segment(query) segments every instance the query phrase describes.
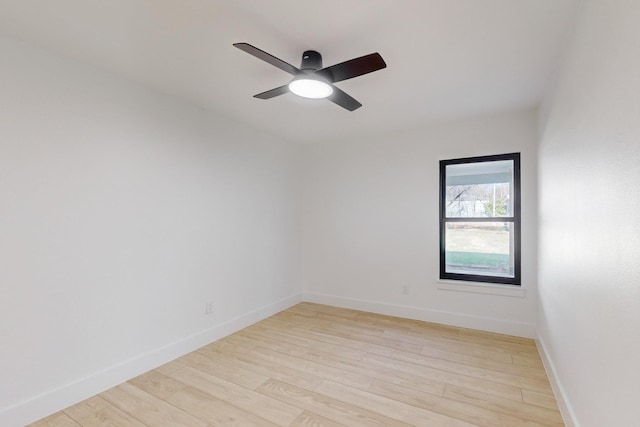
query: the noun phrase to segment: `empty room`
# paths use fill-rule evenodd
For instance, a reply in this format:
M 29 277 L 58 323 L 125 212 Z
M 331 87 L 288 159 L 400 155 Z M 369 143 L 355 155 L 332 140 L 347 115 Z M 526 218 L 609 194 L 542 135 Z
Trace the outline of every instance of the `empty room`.
M 631 427 L 640 425 L 640 123 L 640 5 L 637 0 L 334 0 L 319 2 L 282 0 L 0 0 L 0 426 L 523 426 Z

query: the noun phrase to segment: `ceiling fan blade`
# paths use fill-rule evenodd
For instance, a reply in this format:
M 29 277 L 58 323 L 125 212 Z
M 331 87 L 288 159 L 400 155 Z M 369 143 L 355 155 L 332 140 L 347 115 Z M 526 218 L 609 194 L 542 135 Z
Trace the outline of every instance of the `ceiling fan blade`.
M 327 99 L 344 108 L 350 111 L 353 111 L 358 108 L 362 106 L 362 104 L 352 97 L 346 93 L 335 86 L 332 85 L 333 92 Z
M 327 67 L 317 71 L 315 73 L 327 79 L 331 82 L 337 82 L 349 79 L 386 68 L 386 64 L 379 53 L 374 53 L 367 55 Z
M 289 92 L 288 84 L 283 86 L 279 87 L 254 95 L 255 98 L 264 99 L 269 99 Z
M 286 72 L 295 76 L 301 72 L 299 69 L 288 63 L 270 54 L 247 43 L 236 43 L 232 44 L 239 49 L 244 51 Z

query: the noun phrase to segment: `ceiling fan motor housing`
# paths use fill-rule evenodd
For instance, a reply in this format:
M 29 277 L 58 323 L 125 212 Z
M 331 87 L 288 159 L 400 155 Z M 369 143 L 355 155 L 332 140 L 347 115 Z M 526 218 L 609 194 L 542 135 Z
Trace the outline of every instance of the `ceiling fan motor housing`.
M 307 70 L 312 71 L 319 70 L 323 68 L 322 63 L 322 57 L 320 53 L 316 51 L 312 50 L 307 50 L 302 54 L 301 70 Z

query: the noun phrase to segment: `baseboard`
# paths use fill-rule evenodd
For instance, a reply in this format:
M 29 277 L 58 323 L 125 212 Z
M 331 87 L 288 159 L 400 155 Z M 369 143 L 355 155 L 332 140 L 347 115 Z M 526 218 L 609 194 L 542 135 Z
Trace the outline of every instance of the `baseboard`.
M 224 337 L 292 306 L 301 301 L 301 294 L 296 294 L 254 310 L 177 341 L 91 375 L 11 406 L 0 411 L 0 425 L 7 427 L 21 427 L 104 391 L 110 388 L 210 343 Z
M 548 354 L 547 347 L 542 339 L 539 335 L 536 339 L 536 345 L 541 358 L 550 383 L 557 401 L 559 409 L 566 427 L 579 427 L 579 424 L 572 408 L 570 404 L 563 386 L 558 377 L 555 367 Z
M 322 304 L 406 318 L 479 330 L 535 339 L 537 335 L 535 324 L 511 321 L 489 317 L 473 316 L 467 314 L 421 308 L 373 301 L 363 300 L 310 292 L 304 292 L 301 300 Z

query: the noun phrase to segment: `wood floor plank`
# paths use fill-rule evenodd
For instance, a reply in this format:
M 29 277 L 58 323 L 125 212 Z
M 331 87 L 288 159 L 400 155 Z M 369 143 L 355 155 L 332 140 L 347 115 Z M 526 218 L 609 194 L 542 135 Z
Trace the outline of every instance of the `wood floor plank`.
M 149 426 L 184 427 L 182 426 L 207 427 L 208 423 L 199 419 L 192 415 L 179 409 L 163 400 L 156 397 L 128 383 L 123 383 L 100 394 L 101 397 L 119 409 L 133 416 L 138 420 Z
M 131 415 L 109 404 L 105 407 L 97 411 L 85 418 L 79 420 L 79 424 L 84 427 L 146 427 L 144 424 Z
M 534 340 L 527 338 L 513 336 L 509 335 L 499 334 L 491 332 L 472 330 L 470 329 L 460 328 L 458 335 L 458 339 L 467 341 L 485 343 L 493 347 L 506 349 L 510 351 L 525 351 L 537 348 Z
M 473 427 L 473 425 L 463 421 L 422 408 L 410 405 L 397 400 L 366 391 L 353 388 L 340 384 L 328 381 L 324 381 L 315 391 L 320 393 L 342 401 L 347 401 L 355 406 L 379 413 L 390 418 L 399 420 L 408 424 L 417 426 L 452 427 Z
M 62 411 L 69 416 L 74 420 L 79 421 L 108 406 L 108 402 L 107 402 L 99 396 L 94 396 L 67 408 Z
M 524 426 L 531 427 L 541 424 L 533 423 L 528 420 L 518 418 L 511 415 L 498 412 L 451 399 L 383 381 L 377 381 L 367 390 L 373 393 L 403 402 L 410 405 L 426 409 L 434 412 L 465 421 L 474 425 L 485 427 L 517 427 Z
M 362 334 L 352 329 L 342 328 L 333 329 L 330 327 L 325 327 L 319 326 L 317 327 L 313 327 L 312 330 L 322 332 L 326 334 L 374 345 L 391 349 L 396 350 L 420 353 L 423 346 L 422 344 L 418 344 L 404 340 L 393 338 L 389 338 L 381 336 Z
M 436 395 L 441 396 L 444 391 L 445 383 L 428 379 L 409 373 L 391 368 L 384 367 L 365 361 L 367 360 L 355 361 L 344 358 L 339 354 L 329 354 L 314 350 L 310 350 L 304 357 L 311 360 L 349 372 L 360 374 L 372 379 L 371 383 L 380 380 Z M 350 384 L 357 387 L 359 384 Z
M 326 332 L 315 330 L 306 330 L 299 328 L 293 328 L 286 332 L 288 334 L 298 336 L 312 340 L 335 345 L 335 346 L 366 353 L 371 353 L 390 356 L 394 354 L 396 350 L 393 348 L 361 341 L 356 339 L 339 336 L 331 333 L 330 331 Z
M 504 349 L 494 348 L 483 344 L 460 341 L 456 339 L 439 337 L 430 337 L 425 340 L 421 353 L 423 353 L 427 347 L 440 349 L 441 350 L 464 355 L 471 356 L 492 361 L 500 361 L 506 363 L 512 363 L 512 353 Z
M 395 335 L 399 335 L 405 339 L 426 345 L 432 342 L 440 342 L 445 343 L 453 347 L 457 346 L 462 348 L 463 352 L 467 353 L 467 347 L 473 348 L 491 353 L 492 357 L 496 357 L 496 353 L 508 354 L 516 352 L 528 353 L 535 350 L 535 344 L 533 340 L 516 337 L 518 341 L 510 341 L 512 337 L 504 335 L 451 327 L 448 326 L 444 328 L 431 326 L 433 324 L 425 324 L 429 326 L 419 330 L 404 331 L 397 329 L 388 329 L 382 335 L 392 337 Z M 475 340 L 472 332 L 480 332 Z
M 523 389 L 522 392 L 523 397 L 523 401 L 528 404 L 535 405 L 557 411 L 558 407 L 555 397 L 551 394 L 545 393 L 541 393 L 525 389 Z
M 514 364 L 522 366 L 527 366 L 541 369 L 545 369 L 544 368 L 541 358 L 537 352 L 525 352 L 527 353 L 520 352 L 512 353 L 512 359 Z
M 513 363 L 510 351 L 502 349 L 490 347 L 477 343 L 461 341 L 454 336 L 445 336 L 441 334 L 434 335 L 425 333 L 405 332 L 401 332 L 394 330 L 385 330 L 382 337 L 397 338 L 407 340 L 423 346 L 421 353 L 426 355 L 430 355 L 439 351 L 448 355 L 442 358 L 459 357 L 471 357 L 484 360 L 484 363 L 490 363 L 511 364 Z M 475 348 L 479 354 L 470 354 L 470 350 Z M 453 350 L 458 347 L 458 352 Z
M 175 380 L 166 375 L 162 374 L 159 370 L 156 369 L 134 378 L 128 381 L 133 385 L 161 399 L 178 391 L 186 386 L 182 383 Z M 171 370 L 171 372 L 175 372 L 178 370 Z
M 417 320 L 402 318 L 366 312 L 360 312 L 355 320 L 379 325 L 390 331 L 397 331 L 408 335 L 415 334 L 422 336 L 428 336 L 432 335 L 437 336 L 456 337 L 460 328 L 452 326 L 426 322 Z
M 311 303 L 301 303 L 268 318 L 37 422 L 35 426 L 77 427 L 82 426 L 240 426 L 244 427 L 303 426 L 458 426 L 551 427 L 562 426 L 563 422 L 536 347 L 533 340 Z
M 279 318 L 275 315 L 261 321 L 260 323 L 265 326 L 280 329 L 288 329 L 296 326 L 295 324 L 288 320 L 284 320 Z
M 255 344 L 250 348 L 246 346 L 246 351 L 249 351 L 258 345 L 276 350 L 293 354 L 302 354 L 305 352 L 305 348 L 299 345 L 275 340 L 261 334 L 261 330 L 257 328 L 252 328 L 254 329 L 242 330 L 230 337 L 228 337 L 230 342 L 243 344 L 244 343 L 250 343 Z M 273 328 L 263 328 L 268 330 Z
M 437 369 L 382 356 L 369 354 L 362 359 L 378 365 L 399 370 L 421 376 L 434 381 L 442 382 L 448 384 L 453 384 L 473 390 L 476 390 L 518 401 L 522 401 L 521 389 L 512 385 L 508 385 L 488 380 L 475 378 L 465 375 Z
M 53 414 L 34 423 L 30 424 L 30 427 L 80 427 L 80 424 L 76 423 L 73 419 L 66 414 L 62 412 L 58 412 Z
M 321 378 L 359 387 L 367 387 L 373 380 L 370 376 L 364 375 L 333 367 L 322 363 L 318 363 L 309 359 L 292 356 L 266 349 L 256 349 L 249 354 L 251 354 L 282 365 L 291 367 L 297 370 L 311 374 Z
M 190 387 L 186 387 L 181 390 L 167 397 L 167 401 L 177 407 L 207 422 L 213 426 L 238 427 L 277 427 L 278 425 L 248 411 L 246 411 L 210 395 Z
M 288 427 L 344 427 L 346 424 L 339 423 L 321 416 L 320 415 L 305 411 Z
M 159 367 L 155 368 L 155 371 L 165 375 L 168 375 L 172 373 L 185 367 L 185 365 L 181 363 L 177 360 L 174 360 L 170 362 L 163 365 Z
M 522 388 L 544 392 L 550 392 L 550 387 L 546 375 L 539 370 L 529 370 L 525 367 L 520 367 L 512 365 L 488 368 L 481 366 L 464 363 L 418 354 L 404 352 L 396 352 L 391 356 L 392 358 L 417 364 L 445 371 L 463 374 L 474 378 L 485 379 Z
M 518 365 L 514 364 L 509 354 L 504 358 L 494 359 L 496 358 L 484 358 L 445 350 L 425 344 L 420 354 L 426 356 L 447 360 L 454 362 L 480 367 L 532 378 L 548 379 L 543 368 L 537 367 Z
M 397 419 L 390 418 L 382 414 L 362 408 L 360 408 L 352 404 L 323 394 L 310 391 L 281 382 L 273 380 L 270 380 L 258 389 L 261 393 L 284 402 L 291 402 L 307 411 L 324 414 L 323 416 L 340 423 L 351 426 L 382 426 L 386 427 L 390 426 L 399 427 L 410 426 L 411 424 L 405 423 Z
M 280 335 L 274 334 L 279 331 L 270 328 L 258 326 L 249 330 L 243 330 L 237 333 L 245 339 L 259 342 L 261 347 L 265 347 L 273 350 L 295 355 L 303 355 L 308 349 L 308 343 L 301 339 L 297 340 L 290 339 L 286 340 L 281 339 L 282 335 L 286 336 L 286 331 L 282 331 Z
M 293 330 L 283 331 L 276 330 L 269 328 L 259 327 L 261 328 L 253 330 L 247 335 L 255 340 L 260 340 L 261 344 L 267 341 L 268 345 L 261 345 L 264 347 L 298 356 L 305 354 L 311 347 L 320 349 L 326 352 L 339 352 L 348 357 L 355 359 L 359 359 L 367 352 L 362 350 L 354 349 L 340 345 L 325 343 L 312 338 L 294 334 Z M 290 344 L 294 346 L 283 346 L 282 343 Z M 276 341 L 280 346 L 273 345 Z
M 213 396 L 232 405 L 250 412 L 257 413 L 262 417 L 278 425 L 289 425 L 296 417 L 302 413 L 302 409 L 290 404 L 273 399 L 225 380 L 192 368 L 187 367 L 171 375 L 173 378 L 190 386 Z
M 506 414 L 548 426 L 562 426 L 564 425 L 559 411 L 535 406 L 526 403 L 504 398 L 488 393 L 447 384 L 445 390 L 444 397 L 478 406 L 499 413 Z
M 197 352 L 192 352 L 181 359 L 191 367 L 249 389 L 254 389 L 269 379 L 269 375 L 264 375 L 251 370 L 241 369 L 234 365 L 218 358 L 215 360 L 203 354 Z
M 314 310 L 318 312 L 330 314 L 336 317 L 343 317 L 349 319 L 354 319 L 358 317 L 362 312 L 357 310 L 338 307 L 333 306 L 314 303 L 307 302 L 303 302 L 291 308 L 295 309 L 299 306 L 305 308 Z
M 347 311 L 329 312 L 319 311 L 313 315 L 308 315 L 296 314 L 289 310 L 286 310 L 275 315 L 274 318 L 282 319 L 293 324 L 312 324 L 330 326 L 340 325 L 347 328 L 352 328 L 358 332 L 373 335 L 379 335 L 383 332 L 384 328 L 372 322 L 362 322 L 358 321 L 357 311 L 353 316 Z
M 310 329 L 312 330 L 339 337 L 355 340 L 366 343 L 403 351 L 408 351 L 416 353 L 420 352 L 423 346 L 415 343 L 399 339 L 383 337 L 383 336 L 367 334 L 353 327 L 341 327 L 337 328 L 334 326 L 317 326 Z
M 267 359 L 255 355 L 255 353 L 245 353 L 245 354 L 227 351 L 224 353 L 209 349 L 202 353 L 214 361 L 223 361 L 230 365 L 234 366 L 236 370 L 242 370 L 259 374 L 283 381 L 295 385 L 312 390 L 320 384 L 322 380 L 321 377 L 296 369 L 291 366 L 275 363 Z

